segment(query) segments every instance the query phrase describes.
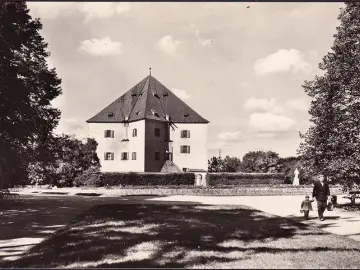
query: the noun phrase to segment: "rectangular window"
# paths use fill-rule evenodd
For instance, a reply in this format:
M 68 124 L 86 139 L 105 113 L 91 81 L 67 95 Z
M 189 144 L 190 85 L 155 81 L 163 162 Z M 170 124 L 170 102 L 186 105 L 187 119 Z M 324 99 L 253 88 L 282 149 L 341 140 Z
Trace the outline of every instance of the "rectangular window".
M 128 160 L 128 153 L 126 152 L 122 152 L 121 155 L 121 160 Z
M 136 160 L 136 152 L 132 152 L 132 160 Z
M 186 146 L 181 146 L 181 153 L 190 153 L 190 146 L 184 145 Z
M 160 137 L 160 129 L 159 128 L 155 128 L 155 137 Z
M 114 160 L 114 153 L 108 152 L 107 151 L 104 155 L 104 159 L 107 160 Z
M 137 137 L 137 129 L 135 129 L 137 128 L 133 129 L 132 133 L 132 137 Z
M 188 172 L 189 170 L 189 168 L 183 168 L 183 172 Z
M 104 138 L 114 138 L 114 130 L 105 130 L 104 136 L 106 137 Z
M 155 152 L 155 160 L 160 160 L 160 152 Z
M 181 138 L 190 138 L 190 130 L 182 130 L 181 133 Z

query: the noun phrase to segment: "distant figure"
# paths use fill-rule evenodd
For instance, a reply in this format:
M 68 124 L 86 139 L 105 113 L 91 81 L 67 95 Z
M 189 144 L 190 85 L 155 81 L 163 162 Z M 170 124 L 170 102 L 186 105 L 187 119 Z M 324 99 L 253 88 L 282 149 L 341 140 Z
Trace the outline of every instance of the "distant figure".
M 313 199 L 316 199 L 317 203 L 318 212 L 319 220 L 324 221 L 323 213 L 327 207 L 328 196 L 329 197 L 330 196 L 330 192 L 329 185 L 324 176 L 320 174 L 314 184 L 313 191 Z
M 297 168 L 296 168 L 294 172 L 294 176 L 295 174 L 294 178 L 293 183 L 294 186 L 298 186 L 299 184 L 299 177 L 298 179 L 299 172 Z
M 307 221 L 309 217 L 309 212 L 312 211 L 313 211 L 312 205 L 311 205 L 314 200 L 309 200 L 309 196 L 305 196 L 305 200 L 303 202 L 302 200 L 300 212 L 303 213 L 304 213 L 304 217 Z

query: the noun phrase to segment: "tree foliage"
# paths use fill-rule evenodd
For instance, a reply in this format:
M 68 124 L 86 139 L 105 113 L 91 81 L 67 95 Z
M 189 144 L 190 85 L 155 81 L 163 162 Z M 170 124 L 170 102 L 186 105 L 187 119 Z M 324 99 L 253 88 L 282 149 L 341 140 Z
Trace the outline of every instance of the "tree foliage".
M 239 158 L 235 157 L 226 156 L 223 160 L 223 172 L 236 172 L 240 171 L 241 164 L 241 160 Z
M 208 171 L 211 172 L 222 172 L 223 170 L 223 161 L 221 157 L 218 157 L 214 156 L 208 160 Z
M 220 157 L 215 157 L 215 156 L 208 160 L 208 171 L 211 172 L 236 172 L 240 170 L 241 160 L 239 159 L 240 158 L 227 156 L 223 159 Z
M 12 184 L 20 183 L 26 179 L 29 160 L 32 156 L 31 151 L 36 145 L 47 144 L 47 140 L 51 137 L 51 133 L 58 123 L 60 111 L 52 107 L 49 102 L 61 94 L 61 81 L 57 76 L 55 69 L 49 69 L 46 59 L 50 54 L 47 50 L 47 44 L 39 33 L 42 28 L 41 22 L 37 19 L 31 19 L 25 1 L 1 1 L 0 6 L 0 150 L 0 188 Z
M 304 165 L 310 172 L 327 174 L 333 179 L 340 182 L 349 187 L 360 179 L 360 76 L 360 2 L 346 2 L 339 15 L 340 24 L 337 28 L 337 32 L 334 36 L 334 43 L 329 52 L 323 58 L 319 66 L 324 74 L 304 83 L 303 87 L 305 91 L 312 99 L 309 112 L 311 116 L 311 126 L 305 134 L 299 134 L 304 141 L 300 144 L 299 151 Z
M 60 186 L 72 186 L 75 178 L 81 175 L 90 168 L 99 168 L 100 166 L 99 160 L 96 153 L 97 143 L 94 139 L 88 138 L 86 143 L 83 142 L 69 135 L 63 134 L 64 135 L 54 136 L 50 143 L 47 150 L 42 147 L 35 149 L 34 151 L 38 156 L 35 162 L 30 163 L 30 175 L 32 184 L 50 184 Z
M 278 163 L 279 159 L 279 155 L 276 153 L 272 151 L 251 151 L 244 155 L 244 156 L 242 160 L 241 169 L 242 172 L 253 173 L 275 173 L 279 171 Z

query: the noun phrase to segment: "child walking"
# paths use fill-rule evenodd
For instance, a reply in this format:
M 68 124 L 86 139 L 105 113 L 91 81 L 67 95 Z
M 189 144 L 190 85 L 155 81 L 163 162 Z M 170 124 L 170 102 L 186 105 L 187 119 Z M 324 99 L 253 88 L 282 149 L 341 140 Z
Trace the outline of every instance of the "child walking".
M 304 217 L 307 221 L 309 217 L 309 212 L 312 211 L 313 211 L 311 203 L 315 200 L 309 200 L 309 196 L 305 196 L 305 200 L 303 202 L 302 200 L 300 212 L 303 213 L 304 213 Z

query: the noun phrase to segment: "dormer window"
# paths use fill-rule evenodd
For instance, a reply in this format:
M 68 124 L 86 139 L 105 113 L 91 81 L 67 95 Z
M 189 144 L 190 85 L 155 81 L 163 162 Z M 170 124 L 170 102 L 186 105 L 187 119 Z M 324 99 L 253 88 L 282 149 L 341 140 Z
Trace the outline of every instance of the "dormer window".
M 151 109 L 152 114 L 157 117 L 161 117 L 159 115 L 155 110 Z
M 157 94 L 158 93 L 152 92 L 153 96 L 157 98 L 157 99 L 161 99 L 160 98 Z
M 138 95 L 136 93 L 132 93 L 131 95 L 132 97 L 136 97 Z
M 169 96 L 168 93 L 164 93 L 163 96 L 164 97 L 168 97 Z
M 186 113 L 185 112 L 184 117 L 189 117 L 189 115 L 190 114 Z
M 109 112 L 108 115 L 108 117 L 114 117 L 114 113 L 113 112 Z

